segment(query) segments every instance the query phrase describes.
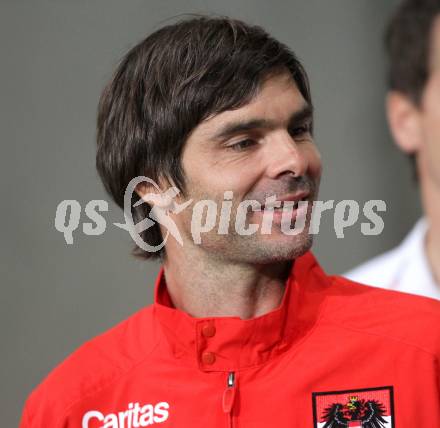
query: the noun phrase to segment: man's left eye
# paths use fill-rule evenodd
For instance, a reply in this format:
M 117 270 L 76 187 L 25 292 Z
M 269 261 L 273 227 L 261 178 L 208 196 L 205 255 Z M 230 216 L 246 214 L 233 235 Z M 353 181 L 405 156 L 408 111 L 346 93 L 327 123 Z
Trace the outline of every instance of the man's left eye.
M 255 140 L 250 139 L 246 139 L 233 144 L 232 144 L 228 146 L 227 147 L 235 151 L 241 151 L 246 149 L 256 144 L 257 144 Z
M 311 125 L 309 124 L 304 124 L 304 125 L 293 128 L 289 131 L 290 135 L 294 137 L 303 136 L 311 132 Z

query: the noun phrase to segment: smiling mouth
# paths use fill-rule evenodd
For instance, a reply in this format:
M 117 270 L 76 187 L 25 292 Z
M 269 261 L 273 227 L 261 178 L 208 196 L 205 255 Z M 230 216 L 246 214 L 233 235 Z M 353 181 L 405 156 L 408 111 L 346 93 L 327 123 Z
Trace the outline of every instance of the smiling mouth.
M 283 209 L 290 210 L 295 210 L 299 208 L 299 202 L 309 202 L 309 192 L 300 198 L 290 199 L 276 200 L 273 202 L 261 205 L 261 211 L 267 210 L 280 211 L 285 210 Z M 281 202 L 280 206 L 275 206 L 279 204 Z

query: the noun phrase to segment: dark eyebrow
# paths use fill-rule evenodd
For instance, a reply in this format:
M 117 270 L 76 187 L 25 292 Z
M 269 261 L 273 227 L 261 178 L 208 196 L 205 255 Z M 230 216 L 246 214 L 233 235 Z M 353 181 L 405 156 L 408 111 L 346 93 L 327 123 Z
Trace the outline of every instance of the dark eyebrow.
M 248 120 L 231 122 L 225 125 L 214 135 L 213 140 L 223 140 L 239 133 L 261 128 L 270 129 L 276 128 L 276 123 L 270 120 L 257 118 Z M 309 104 L 307 104 L 291 115 L 288 122 L 288 129 L 297 123 L 300 123 L 313 117 L 313 107 Z
M 289 127 L 299 123 L 302 123 L 308 120 L 312 120 L 314 111 L 313 106 L 309 104 L 306 104 L 303 108 L 297 111 L 293 114 L 292 115 L 289 120 Z

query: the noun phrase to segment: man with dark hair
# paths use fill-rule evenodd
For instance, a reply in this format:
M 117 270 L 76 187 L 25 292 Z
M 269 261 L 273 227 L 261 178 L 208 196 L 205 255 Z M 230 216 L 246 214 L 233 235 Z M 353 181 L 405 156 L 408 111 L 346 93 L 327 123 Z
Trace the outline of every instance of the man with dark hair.
M 56 368 L 28 399 L 23 414 L 21 428 L 66 427 L 137 428 L 156 424 L 166 427 L 355 427 L 374 428 L 395 427 L 395 417 L 402 426 L 434 426 L 439 419 L 440 304 L 435 301 L 357 284 L 341 278 L 326 276 L 309 250 L 311 245 L 311 202 L 317 198 L 322 163 L 313 139 L 313 110 L 307 75 L 294 53 L 260 28 L 227 18 L 198 17 L 162 28 L 145 39 L 126 55 L 103 94 L 99 105 L 97 166 L 107 190 L 124 210 L 127 221 L 143 239 L 137 241 L 136 254 L 149 258 L 160 256 L 163 264 L 156 281 L 154 303 L 109 331 L 85 344 Z M 170 235 L 165 226 L 171 219 L 177 227 Z M 289 229 L 291 222 L 303 221 L 303 227 Z M 152 219 L 168 218 L 151 226 Z
M 183 149 L 190 134 L 196 126 L 212 115 L 242 107 L 254 97 L 262 81 L 287 69 L 304 99 L 303 123 L 310 125 L 312 104 L 306 73 L 294 55 L 278 42 L 259 29 L 247 26 L 235 21 L 201 19 L 182 22 L 178 25 L 165 27 L 134 48 L 126 55 L 113 79 L 104 91 L 99 105 L 97 168 L 106 188 L 122 209 L 124 204 L 124 193 L 132 177 L 145 175 L 157 182 L 162 180 L 176 185 L 187 198 L 188 183 L 183 171 Z M 140 233 L 144 241 L 153 246 L 160 244 L 163 239 L 158 224 Z M 150 205 L 146 203 L 130 209 L 135 222 L 149 215 Z M 137 246 L 133 253 L 149 260 L 162 256 L 164 251 L 148 252 Z M 208 166 L 200 163 L 199 168 Z M 282 189 L 286 194 L 290 189 Z M 134 203 L 138 199 L 135 192 Z M 220 201 L 224 198 L 221 191 Z
M 398 147 L 410 156 L 420 188 L 425 216 L 419 220 L 411 232 L 398 247 L 363 264 L 347 274 L 350 279 L 364 283 L 440 299 L 440 0 L 406 0 L 401 4 L 390 21 L 385 40 L 390 63 L 389 70 L 389 91 L 387 99 L 388 120 L 393 137 Z

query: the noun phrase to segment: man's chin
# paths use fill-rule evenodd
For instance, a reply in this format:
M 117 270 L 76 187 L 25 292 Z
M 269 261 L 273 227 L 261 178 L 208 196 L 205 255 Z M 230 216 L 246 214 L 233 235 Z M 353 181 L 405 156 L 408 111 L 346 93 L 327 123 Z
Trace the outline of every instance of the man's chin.
M 313 241 L 313 235 L 297 236 L 296 239 L 282 239 L 278 242 L 274 242 L 267 245 L 267 252 L 268 258 L 274 261 L 291 260 L 299 257 L 306 253 L 312 247 Z
M 277 262 L 291 260 L 301 256 L 311 248 L 313 241 L 313 235 L 305 231 L 297 235 L 291 236 L 281 233 L 281 231 L 274 231 L 270 234 L 263 234 L 259 233 L 244 236 L 236 234 L 227 236 L 214 233 L 203 234 L 201 237 L 201 243 L 193 246 L 194 249 L 218 260 L 243 263 L 267 264 Z M 185 236 L 184 240 L 187 245 L 193 240 L 189 232 Z M 186 253 L 191 252 L 187 248 Z
M 311 248 L 313 241 L 313 236 L 308 234 L 291 237 L 285 236 L 276 238 L 273 236 L 269 237 L 265 236 L 260 236 L 252 242 L 247 242 L 245 246 L 238 245 L 241 249 L 240 253 L 236 253 L 236 257 L 247 262 L 261 264 L 267 264 L 295 259 L 303 255 Z

